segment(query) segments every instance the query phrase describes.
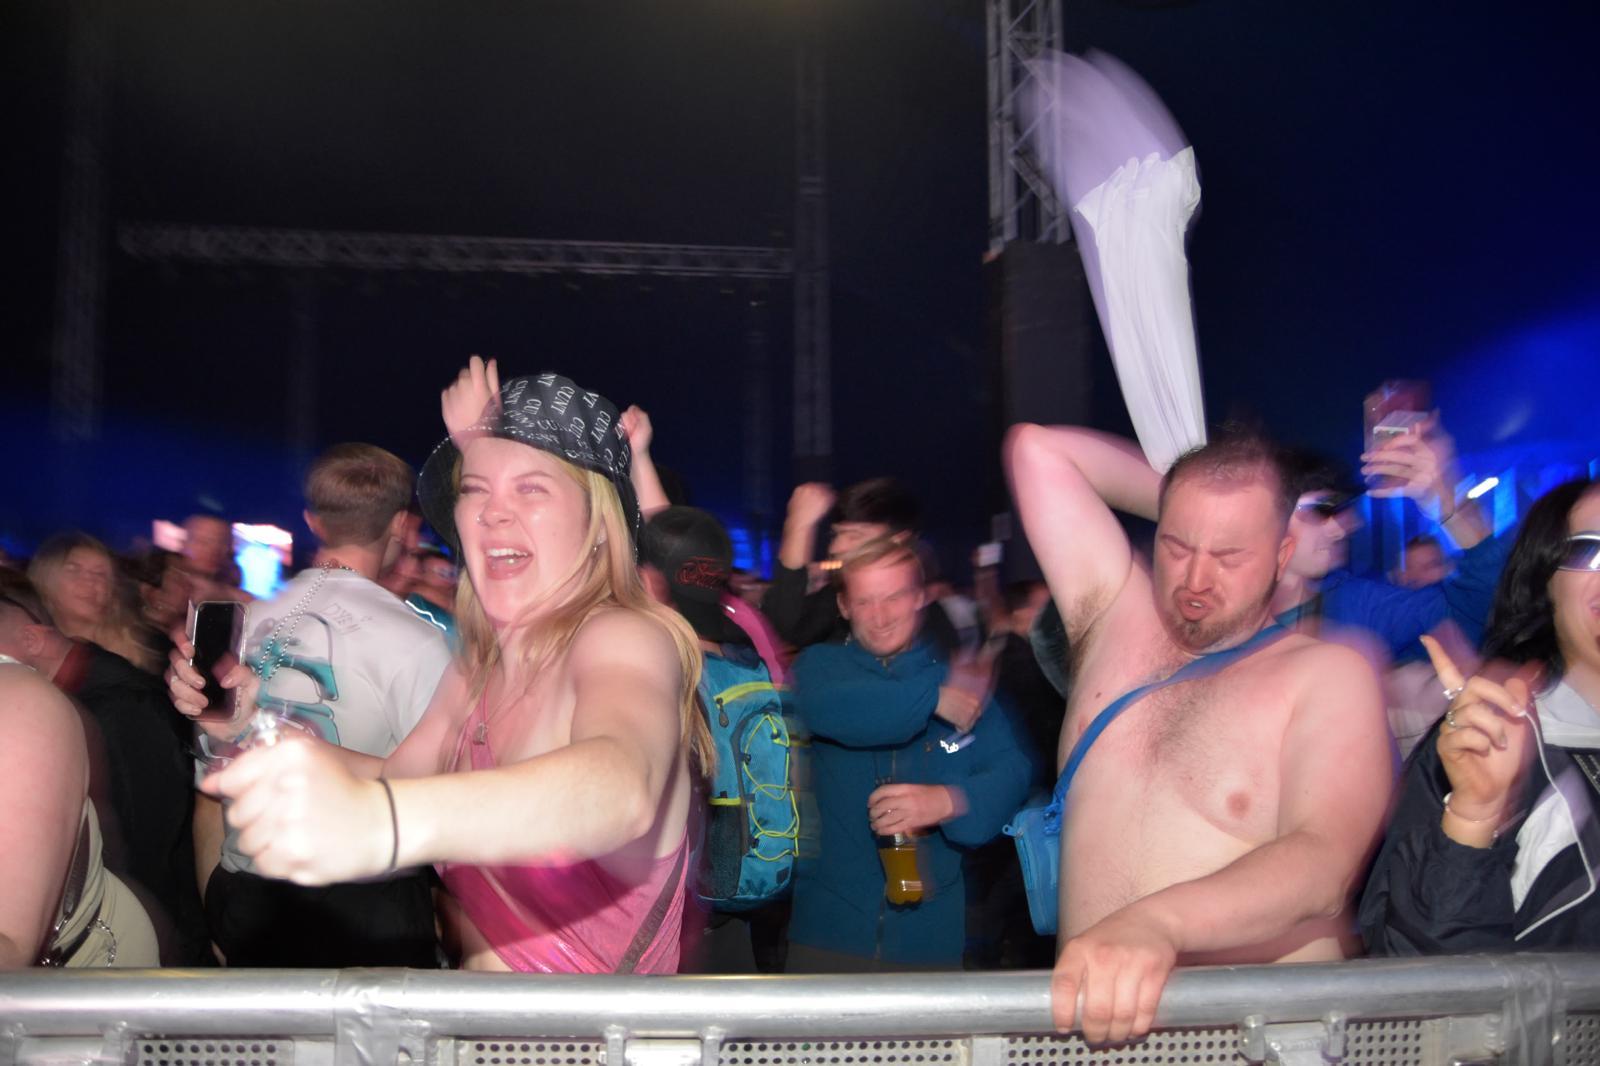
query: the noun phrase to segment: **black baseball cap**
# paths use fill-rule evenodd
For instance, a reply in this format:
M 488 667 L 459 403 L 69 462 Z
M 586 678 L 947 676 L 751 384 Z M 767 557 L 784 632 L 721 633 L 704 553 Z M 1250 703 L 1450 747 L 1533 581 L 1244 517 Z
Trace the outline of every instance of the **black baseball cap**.
M 630 480 L 631 450 L 616 405 L 596 392 L 582 389 L 571 380 L 553 372 L 511 379 L 502 385 L 498 399 L 463 436 L 487 435 L 515 441 L 552 454 L 582 468 L 606 475 L 618 493 L 636 553 L 641 521 L 637 497 Z M 459 450 L 449 436 L 436 447 L 422 468 L 418 485 L 418 500 L 430 525 L 438 535 L 458 550 L 460 543 L 454 520 L 454 509 L 459 491 Z

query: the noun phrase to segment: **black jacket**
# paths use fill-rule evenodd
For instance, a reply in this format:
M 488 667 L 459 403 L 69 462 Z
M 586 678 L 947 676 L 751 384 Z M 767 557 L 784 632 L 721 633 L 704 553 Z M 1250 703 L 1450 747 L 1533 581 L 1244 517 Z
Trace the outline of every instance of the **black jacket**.
M 1436 750 L 1437 723 L 1407 761 L 1395 814 L 1368 880 L 1359 911 L 1362 934 L 1372 955 L 1424 955 L 1489 951 L 1530 951 L 1600 947 L 1600 902 L 1588 866 L 1600 859 L 1587 836 L 1559 847 L 1564 837 L 1547 833 L 1551 851 L 1535 871 L 1519 906 L 1511 884 L 1521 848 L 1518 837 L 1531 812 L 1551 792 L 1550 778 L 1563 783 L 1561 791 L 1578 822 L 1593 827 L 1596 792 L 1574 759 L 1588 753 L 1546 744 L 1543 763 L 1537 756 L 1530 768 L 1520 809 L 1524 813 L 1506 826 L 1493 846 L 1482 849 L 1463 846 L 1447 838 L 1440 827 L 1445 793 L 1450 787 Z M 1530 848 L 1526 861 L 1537 863 L 1540 841 L 1532 830 L 1522 835 Z
M 193 763 L 180 739 L 190 728 L 173 707 L 159 680 L 96 644 L 80 642 L 56 676 L 57 684 L 85 709 L 103 743 L 105 779 L 96 790 L 107 799 L 110 810 L 101 812 L 102 826 L 106 826 L 108 865 L 140 895 L 156 924 L 165 965 L 200 965 L 211 959 L 197 885 L 192 834 Z

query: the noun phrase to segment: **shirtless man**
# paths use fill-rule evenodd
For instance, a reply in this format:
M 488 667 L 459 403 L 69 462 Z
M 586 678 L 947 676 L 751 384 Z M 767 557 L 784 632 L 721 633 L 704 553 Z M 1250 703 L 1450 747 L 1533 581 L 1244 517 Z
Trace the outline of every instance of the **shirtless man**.
M 1119 1042 L 1150 1030 L 1165 980 L 1175 964 L 1338 959 L 1355 943 L 1349 908 L 1352 889 L 1379 831 L 1392 785 L 1392 757 L 1378 681 L 1365 661 L 1352 650 L 1292 633 L 1206 678 L 1173 685 L 1138 701 L 1106 729 L 1081 767 L 1068 798 L 1062 826 L 1061 936 L 1052 989 L 1054 1021 L 1062 1031 L 1078 1026 L 1090 1042 Z M 1197 656 L 1240 644 L 1270 621 L 1272 592 L 1295 546 L 1286 529 L 1295 498 L 1285 489 L 1272 450 L 1258 440 L 1227 438 L 1181 458 L 1163 481 L 1128 443 L 1083 429 L 1016 427 L 1007 440 L 1007 470 L 1028 537 L 1063 615 L 1072 652 L 1073 681 L 1057 765 L 1098 712 L 1125 691 L 1168 674 Z M 1111 507 L 1159 520 L 1152 567 L 1137 562 Z

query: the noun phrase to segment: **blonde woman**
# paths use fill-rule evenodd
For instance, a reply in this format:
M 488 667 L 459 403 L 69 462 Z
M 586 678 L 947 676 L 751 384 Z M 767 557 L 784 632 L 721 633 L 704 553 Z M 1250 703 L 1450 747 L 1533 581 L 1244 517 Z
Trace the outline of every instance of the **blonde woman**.
M 123 602 L 119 583 L 123 581 L 114 558 L 104 544 L 89 534 L 74 531 L 56 534 L 43 543 L 30 561 L 27 575 L 39 593 L 56 627 L 66 636 L 95 643 L 146 670 L 157 673 L 160 663 L 139 638 L 138 626 Z
M 306 884 L 348 880 L 425 862 L 439 866 L 467 969 L 663 973 L 676 970 L 685 893 L 692 772 L 709 760 L 709 737 L 692 701 L 701 663 L 696 639 L 683 619 L 649 599 L 634 562 L 639 513 L 629 481 L 630 452 L 612 403 L 554 374 L 514 379 L 500 389 L 494 367 L 475 360 L 442 398 L 452 439 L 441 444 L 423 470 L 419 491 L 430 524 L 457 545 L 467 576 L 456 597 L 463 649 L 416 728 L 384 762 L 299 740 L 251 750 L 203 786 L 232 800 L 229 816 L 259 871 Z M 179 708 L 194 714 L 198 679 L 175 654 L 172 687 Z

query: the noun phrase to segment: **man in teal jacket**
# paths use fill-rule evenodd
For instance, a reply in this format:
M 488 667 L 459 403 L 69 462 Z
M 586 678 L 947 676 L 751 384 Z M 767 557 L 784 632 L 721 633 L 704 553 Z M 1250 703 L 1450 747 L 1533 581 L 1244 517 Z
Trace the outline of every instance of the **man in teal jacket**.
M 1005 713 L 984 703 L 982 671 L 972 666 L 949 666 L 919 631 L 926 598 L 917 555 L 901 543 L 882 539 L 847 557 L 841 569 L 840 609 L 852 628 L 848 642 L 808 647 L 794 663 L 793 678 L 798 711 L 812 736 L 811 771 L 819 825 L 816 854 L 803 856 L 796 873 L 788 966 L 790 973 L 960 968 L 964 938 L 963 850 L 991 840 L 1024 800 L 1030 777 L 1030 757 Z M 923 890 L 920 903 L 890 904 L 875 835 L 914 834 Z

